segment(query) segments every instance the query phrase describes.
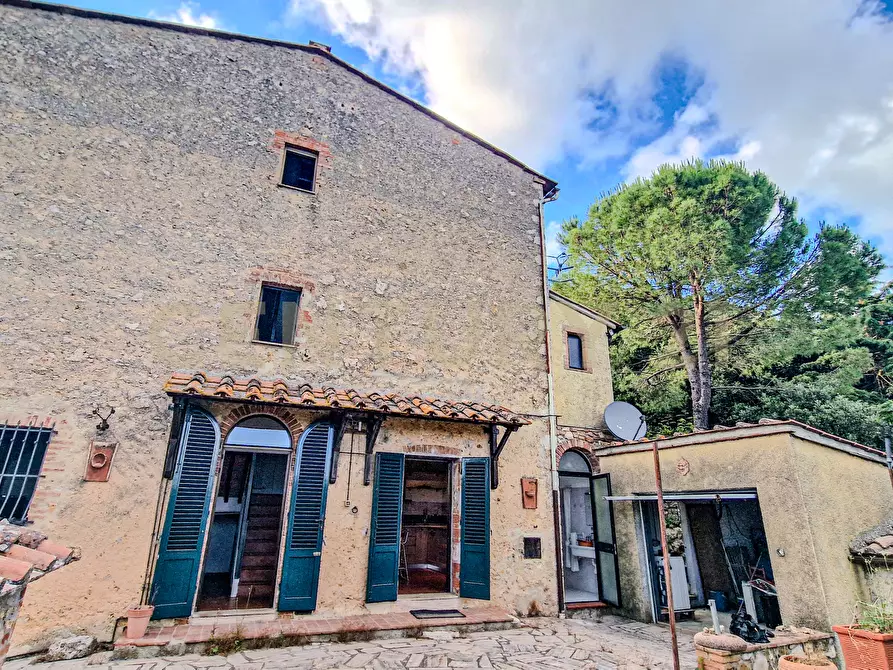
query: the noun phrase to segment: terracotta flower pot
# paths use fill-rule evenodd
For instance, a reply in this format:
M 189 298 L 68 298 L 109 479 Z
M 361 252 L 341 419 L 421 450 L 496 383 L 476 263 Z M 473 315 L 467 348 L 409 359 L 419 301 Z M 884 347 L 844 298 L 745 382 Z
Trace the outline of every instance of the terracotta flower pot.
M 827 659 L 819 658 L 810 658 L 800 655 L 787 655 L 779 659 L 778 670 L 825 670 L 838 667 L 834 663 Z
M 145 634 L 151 617 L 154 611 L 154 606 L 150 605 L 144 605 L 140 606 L 133 606 L 127 612 L 127 624 L 124 636 L 128 639 L 137 639 L 142 638 Z
M 847 670 L 893 670 L 893 634 L 874 633 L 851 626 L 834 626 L 833 630 L 838 636 Z

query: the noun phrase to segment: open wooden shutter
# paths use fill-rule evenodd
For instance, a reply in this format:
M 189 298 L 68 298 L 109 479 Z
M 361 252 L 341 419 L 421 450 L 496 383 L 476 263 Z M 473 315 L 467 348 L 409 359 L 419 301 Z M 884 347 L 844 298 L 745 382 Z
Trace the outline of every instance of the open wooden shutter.
M 212 496 L 213 480 L 219 449 L 219 429 L 214 419 L 201 410 L 189 408 L 182 433 L 177 464 L 150 595 L 150 602 L 156 606 L 152 618 L 188 617 L 192 613 L 207 519 Z
M 376 457 L 367 584 L 367 602 L 393 601 L 397 599 L 403 489 L 404 469 L 404 458 L 403 454 L 379 453 Z
M 317 423 L 304 432 L 298 445 L 289 519 L 289 526 L 284 554 L 278 606 L 279 611 L 313 611 L 316 606 L 327 492 L 333 430 L 330 423 Z
M 604 603 L 614 605 L 619 607 L 621 603 L 620 598 L 619 575 L 613 509 L 613 503 L 604 498 L 611 495 L 610 474 L 600 474 L 592 477 L 592 498 L 594 511 L 595 539 L 599 593 L 599 600 Z
M 462 460 L 460 592 L 461 597 L 484 599 L 490 599 L 490 542 L 489 458 L 467 458 Z

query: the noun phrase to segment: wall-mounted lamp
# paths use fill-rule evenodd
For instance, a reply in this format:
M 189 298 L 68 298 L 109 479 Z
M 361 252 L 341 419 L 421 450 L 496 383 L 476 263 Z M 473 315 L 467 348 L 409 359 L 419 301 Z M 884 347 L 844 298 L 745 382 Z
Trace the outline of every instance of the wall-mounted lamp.
M 100 423 L 96 424 L 96 429 L 101 432 L 108 430 L 110 426 L 109 427 L 108 419 L 115 413 L 115 409 L 112 407 L 108 407 L 108 412 L 104 417 L 98 408 L 94 408 L 92 414 L 100 418 Z

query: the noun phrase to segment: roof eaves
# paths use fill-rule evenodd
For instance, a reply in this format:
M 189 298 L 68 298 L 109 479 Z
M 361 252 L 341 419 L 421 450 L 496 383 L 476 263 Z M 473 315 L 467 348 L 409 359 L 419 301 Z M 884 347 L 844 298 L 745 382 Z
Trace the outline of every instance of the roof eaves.
M 567 306 L 581 314 L 599 322 L 616 331 L 622 330 L 623 326 L 610 318 L 588 307 L 570 299 L 550 289 L 549 293 L 550 297 L 558 302 Z
M 323 57 L 344 68 L 385 92 L 399 99 L 465 137 L 527 172 L 541 182 L 544 196 L 557 187 L 557 182 L 536 171 L 512 155 L 443 117 L 424 105 L 403 94 L 336 56 L 322 46 L 297 43 L 181 24 L 167 21 L 132 16 L 34 0 L 0 0 L 0 4 L 30 9 L 35 9 L 88 18 L 92 18 L 206 36 L 267 45 L 302 51 Z
M 609 456 L 651 449 L 654 442 L 658 442 L 661 449 L 698 445 L 721 441 L 729 441 L 782 433 L 790 433 L 800 438 L 816 444 L 838 450 L 863 459 L 882 464 L 886 463 L 884 454 L 878 450 L 831 434 L 794 420 L 761 419 L 757 424 L 738 424 L 734 426 L 718 426 L 708 430 L 630 441 L 616 442 L 597 449 L 598 455 Z

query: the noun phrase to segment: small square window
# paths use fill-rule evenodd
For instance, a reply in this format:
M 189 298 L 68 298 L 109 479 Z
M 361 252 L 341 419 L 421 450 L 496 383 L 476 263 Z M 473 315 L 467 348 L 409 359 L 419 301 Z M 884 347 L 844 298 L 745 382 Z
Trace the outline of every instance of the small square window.
M 315 192 L 315 180 L 318 155 L 314 153 L 292 147 L 286 147 L 280 184 L 286 186 L 310 192 Z
M 298 310 L 300 299 L 300 290 L 282 288 L 263 284 L 255 331 L 255 340 L 270 343 L 290 345 L 294 344 L 298 315 Z
M 524 547 L 524 559 L 542 559 L 541 544 L 541 538 L 537 537 L 523 537 Z
M 584 370 L 582 337 L 577 334 L 567 333 L 568 367 L 572 369 Z

